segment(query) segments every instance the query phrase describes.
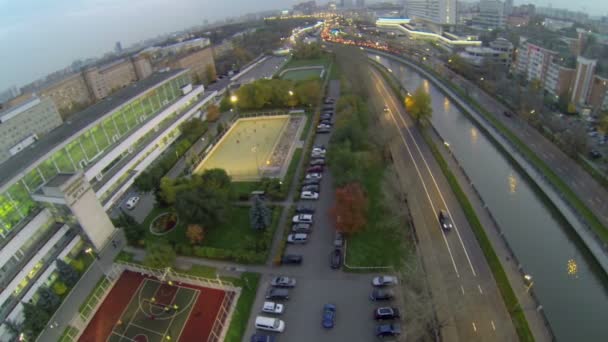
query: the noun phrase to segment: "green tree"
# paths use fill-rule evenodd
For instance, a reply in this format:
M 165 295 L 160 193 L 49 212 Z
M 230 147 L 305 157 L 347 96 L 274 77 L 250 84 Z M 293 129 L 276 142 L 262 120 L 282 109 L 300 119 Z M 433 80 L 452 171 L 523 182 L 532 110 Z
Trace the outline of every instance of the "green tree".
M 197 118 L 193 118 L 184 122 L 180 126 L 180 130 L 184 138 L 190 142 L 193 142 L 201 136 L 202 136 L 207 129 L 207 124 L 201 120 Z
M 212 64 L 208 64 L 205 69 L 206 83 L 209 84 L 216 80 L 217 78 L 216 70 L 214 65 Z
M 431 98 L 429 94 L 425 92 L 424 88 L 420 85 L 416 90 L 411 96 L 407 96 L 405 100 L 406 109 L 410 114 L 415 119 L 417 123 L 423 125 L 427 123 L 432 116 Z
M 229 111 L 232 107 L 230 101 L 230 93 L 228 92 L 222 99 L 220 102 L 220 107 L 219 105 L 220 112 L 225 112 Z
M 41 286 L 38 291 L 38 299 L 36 305 L 51 315 L 55 311 L 60 304 L 61 300 L 59 296 L 46 286 Z
M 177 194 L 176 192 L 176 188 L 175 184 L 173 180 L 167 177 L 163 177 L 161 180 L 159 189 L 160 193 L 160 197 L 162 198 L 163 202 L 169 205 L 173 205 L 175 202 Z
M 300 103 L 304 105 L 310 106 L 314 106 L 320 101 L 321 93 L 321 83 L 317 80 L 310 80 L 306 81 L 301 81 L 296 84 L 295 89 L 295 94 L 298 98 Z
M 60 281 L 55 281 L 53 285 L 53 290 L 55 294 L 59 296 L 63 296 L 67 291 L 68 290 L 67 285 Z
M 599 119 L 598 130 L 602 132 L 604 134 L 608 134 L 608 111 L 603 111 L 605 112 L 602 112 Z
M 204 187 L 208 188 L 212 188 L 224 191 L 228 193 L 231 189 L 232 185 L 231 179 L 224 169 L 215 168 L 206 170 L 200 177 Z
M 145 229 L 140 225 L 137 222 L 133 217 L 123 212 L 113 222 L 115 226 L 123 229 L 125 236 L 127 240 L 130 245 L 138 245 L 145 235 Z
M 250 221 L 251 227 L 255 230 L 263 230 L 270 226 L 271 222 L 271 212 L 269 208 L 265 204 L 259 196 L 255 196 L 253 204 L 250 210 Z
M 184 219 L 187 224 L 199 224 L 211 229 L 225 221 L 230 207 L 229 194 L 222 190 L 215 188 L 197 187 L 199 188 L 189 189 L 179 193 L 175 203 L 175 208 L 180 217 Z
M 45 327 L 50 318 L 50 314 L 41 308 L 33 304 L 25 302 L 22 302 L 23 308 L 23 313 L 25 318 L 23 324 L 23 332 L 29 339 L 34 340 Z
M 206 120 L 210 122 L 214 122 L 218 120 L 220 116 L 220 109 L 217 105 L 213 104 L 212 104 L 208 106 L 207 111 Z
M 164 268 L 173 266 L 176 258 L 176 253 L 171 245 L 165 241 L 158 241 L 154 243 L 147 244 L 146 249 L 146 255 L 144 260 L 144 264 L 149 267 L 156 268 Z
M 73 267 L 60 259 L 56 260 L 58 275 L 59 279 L 67 285 L 67 286 L 72 287 L 77 283 L 79 279 L 79 275 L 77 271 Z

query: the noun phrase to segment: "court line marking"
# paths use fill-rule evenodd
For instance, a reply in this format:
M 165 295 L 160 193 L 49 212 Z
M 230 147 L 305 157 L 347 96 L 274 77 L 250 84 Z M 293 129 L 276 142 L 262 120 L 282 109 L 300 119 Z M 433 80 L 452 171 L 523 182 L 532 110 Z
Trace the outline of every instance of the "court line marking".
M 465 291 L 463 286 L 461 284 L 460 288 L 461 286 L 461 291 L 464 296 L 465 292 Z
M 433 211 L 436 220 L 438 223 L 437 212 L 431 199 L 425 183 L 421 174 L 420 170 L 408 145 L 406 141 L 403 133 L 391 109 L 388 111 L 396 126 L 398 132 L 415 167 L 416 171 L 425 191 L 426 196 L 429 201 L 431 208 Z M 459 272 L 457 267 L 450 247 L 444 232 L 441 232 L 443 239 L 449 253 L 450 258 L 454 269 L 458 278 L 460 278 Z M 387 91 L 384 87 L 382 81 L 380 83 L 386 91 Z M 438 224 L 437 226 L 441 231 L 441 228 Z M 376 87 L 379 91 L 378 85 Z M 394 101 L 392 97 L 390 99 Z M 376 75 L 377 79 L 379 77 Z
M 185 325 L 186 326 L 191 314 L 194 307 L 195 306 L 199 296 L 200 296 L 201 291 L 197 291 L 193 297 L 195 297 L 196 298 L 194 302 L 194 304 L 190 305 L 190 309 L 188 313 L 186 323 L 185 321 L 178 335 L 175 339 L 175 341 L 179 341 L 182 334 L 185 329 Z M 219 309 L 218 312 L 219 314 Z
M 493 330 L 496 330 L 496 328 L 493 320 L 489 321 L 491 322 L 491 327 L 492 325 Z
M 187 307 L 189 305 L 193 305 L 191 300 L 188 305 L 181 309 L 181 310 L 174 313 L 173 313 L 171 317 L 170 316 L 157 318 L 155 319 L 159 320 L 165 320 L 169 319 L 174 316 L 177 315 L 181 314 Z M 180 289 L 185 289 L 196 293 L 200 293 L 201 291 L 197 289 L 194 289 L 177 285 L 174 286 L 176 286 Z M 142 312 L 142 313 L 146 314 L 142 307 L 142 302 L 140 299 L 138 302 L 138 307 Z M 161 282 L 157 280 L 153 279 L 150 280 L 158 283 L 161 284 Z
M 136 341 L 124 335 L 117 333 L 114 331 L 113 330 L 106 340 L 107 342 L 112 335 L 116 335 L 120 338 L 119 342 L 122 341 L 123 338 L 127 340 L 128 341 L 136 342 Z
M 163 335 L 157 331 L 155 331 L 140 325 L 135 323 L 131 323 L 130 326 L 136 327 L 158 335 L 161 336 L 165 336 Z
M 118 320 L 122 322 L 122 318 L 129 307 L 134 298 L 139 297 L 135 295 L 133 295 L 129 301 L 129 303 L 125 307 L 121 313 L 118 319 Z M 140 281 L 140 283 L 135 293 L 136 294 L 138 294 L 145 281 Z M 114 328 L 116 327 L 116 323 L 115 323 L 112 329 L 112 333 L 115 333 Z M 106 341 L 108 341 L 111 335 L 111 333 L 106 339 Z M 128 326 L 129 325 L 125 326 L 125 332 L 127 327 L 128 329 Z M 123 335 L 121 334 L 117 334 L 121 336 Z
M 482 293 L 483 295 L 483 292 L 481 287 L 478 283 L 478 289 L 481 295 Z
M 476 327 L 475 322 L 472 322 L 473 329 L 476 333 L 477 332 L 477 328 Z

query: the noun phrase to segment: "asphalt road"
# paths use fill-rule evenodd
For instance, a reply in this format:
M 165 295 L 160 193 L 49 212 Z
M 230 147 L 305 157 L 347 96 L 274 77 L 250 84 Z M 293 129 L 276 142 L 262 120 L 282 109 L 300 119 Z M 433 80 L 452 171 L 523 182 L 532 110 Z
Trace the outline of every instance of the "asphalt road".
M 374 72 L 373 81 L 376 94 L 376 108 L 381 108 L 386 103 L 390 111 L 381 116 L 387 124 L 391 124 L 398 128 L 396 142 L 399 146 L 394 156 L 397 171 L 408 192 L 408 201 L 419 239 L 419 245 L 429 280 L 439 320 L 444 325 L 441 331 L 444 341 L 513 341 L 518 339 L 508 313 L 483 254 L 460 207 L 439 167 L 411 119 L 405 112 L 402 104 L 397 100 L 379 75 Z M 441 209 L 449 212 L 455 227 L 449 232 L 443 232 L 439 225 L 438 214 Z
M 269 56 L 267 59 L 250 70 L 238 77 L 236 80 L 232 81 L 234 83 L 240 83 L 242 84 L 251 82 L 255 80 L 272 77 L 276 72 L 278 72 L 282 65 L 287 61 L 287 57 L 273 56 Z
M 290 299 L 283 302 L 286 306 L 285 313 L 278 317 L 286 322 L 285 332 L 276 335 L 279 341 L 301 342 L 318 341 L 375 341 L 374 332 L 376 322 L 371 319 L 374 308 L 382 305 L 376 305 L 368 299 L 372 290 L 371 281 L 373 274 L 362 274 L 348 273 L 330 268 L 330 254 L 333 248 L 333 241 L 335 230 L 328 214 L 334 200 L 334 187 L 331 173 L 327 170 L 323 176 L 319 201 L 309 201 L 305 204 L 316 207 L 313 230 L 307 245 L 289 245 L 285 253 L 303 254 L 303 264 L 299 266 L 277 266 L 275 275 L 288 275 L 296 278 L 297 284 L 295 289 L 290 290 Z M 243 342 L 248 340 L 255 331 L 253 321 L 260 312 L 272 275 L 263 275 Z M 337 306 L 336 326 L 330 330 L 324 329 L 321 325 L 322 306 L 327 303 L 331 303 Z M 329 95 L 337 99 L 339 92 L 339 81 L 330 81 Z M 330 134 L 323 134 L 315 136 L 315 143 L 328 146 Z

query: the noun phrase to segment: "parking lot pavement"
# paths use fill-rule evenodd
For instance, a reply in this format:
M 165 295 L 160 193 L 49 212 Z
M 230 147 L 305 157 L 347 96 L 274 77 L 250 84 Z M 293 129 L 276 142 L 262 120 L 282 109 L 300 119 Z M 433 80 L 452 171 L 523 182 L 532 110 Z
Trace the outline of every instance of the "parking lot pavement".
M 133 217 L 138 223 L 142 223 L 149 214 L 154 208 L 155 204 L 155 197 L 153 193 L 149 193 L 141 194 L 136 191 L 132 186 L 129 191 L 121 198 L 119 202 L 120 204 L 113 209 L 111 214 L 111 218 L 116 218 L 120 215 L 121 211 Z M 129 210 L 126 206 L 126 202 L 133 196 L 139 196 L 140 200 L 137 205 L 133 209 Z

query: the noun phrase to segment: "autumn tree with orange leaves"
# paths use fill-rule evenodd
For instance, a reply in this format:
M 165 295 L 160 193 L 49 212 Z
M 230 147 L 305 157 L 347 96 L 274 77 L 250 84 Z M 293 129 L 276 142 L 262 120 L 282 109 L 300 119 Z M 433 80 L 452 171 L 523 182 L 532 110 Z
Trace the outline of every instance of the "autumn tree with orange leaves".
M 367 212 L 368 202 L 360 183 L 349 183 L 342 187 L 336 189 L 335 198 L 336 196 L 336 204 L 331 210 L 331 215 L 337 230 L 343 233 L 348 234 L 360 231 L 364 227 L 367 222 Z

